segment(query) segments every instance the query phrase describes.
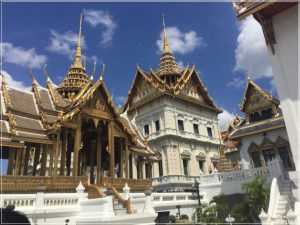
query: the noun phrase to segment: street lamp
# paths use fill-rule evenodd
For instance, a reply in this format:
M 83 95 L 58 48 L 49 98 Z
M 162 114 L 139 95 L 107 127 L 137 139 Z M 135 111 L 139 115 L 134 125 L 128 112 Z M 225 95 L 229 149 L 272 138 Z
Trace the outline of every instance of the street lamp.
M 176 205 L 177 210 L 178 208 L 178 212 L 179 220 L 181 217 L 180 209 L 182 207 L 180 205 Z
M 230 213 L 226 219 L 225 217 L 225 221 L 231 225 L 232 225 L 232 224 L 235 220 L 235 218 L 230 216 Z
M 199 210 L 199 212 L 200 212 L 198 216 L 199 218 L 198 217 L 198 222 L 200 222 L 200 216 L 202 216 L 202 212 L 201 201 L 199 188 L 199 184 L 200 184 L 196 179 L 195 177 L 195 181 L 193 187 L 194 191 L 198 192 L 197 193 L 198 201 L 198 205 L 199 207 L 197 211 Z

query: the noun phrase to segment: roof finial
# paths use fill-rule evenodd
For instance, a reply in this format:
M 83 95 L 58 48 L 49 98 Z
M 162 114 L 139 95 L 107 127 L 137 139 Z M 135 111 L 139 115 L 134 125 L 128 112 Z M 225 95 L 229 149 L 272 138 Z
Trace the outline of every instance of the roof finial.
M 80 19 L 80 24 L 79 28 L 78 41 L 76 53 L 74 62 L 74 66 L 78 67 L 82 67 L 82 62 L 81 47 L 81 37 L 82 21 L 82 14 L 81 12 Z
M 35 85 L 36 84 L 36 80 L 33 74 L 32 67 L 30 67 L 29 70 L 29 74 L 32 79 L 32 81 Z
M 170 52 L 167 38 L 166 29 L 164 15 L 164 14 L 162 15 L 163 19 L 163 31 L 164 39 L 163 48 L 163 52 L 169 52 L 169 50 Z

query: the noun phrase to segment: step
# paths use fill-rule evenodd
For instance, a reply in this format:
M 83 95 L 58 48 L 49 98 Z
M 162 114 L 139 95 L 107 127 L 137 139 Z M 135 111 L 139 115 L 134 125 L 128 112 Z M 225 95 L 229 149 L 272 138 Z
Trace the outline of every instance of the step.
M 287 221 L 283 219 L 279 218 L 281 219 L 276 219 L 273 223 L 273 225 L 287 225 Z
M 284 200 L 289 200 L 289 196 L 287 195 L 280 195 L 279 201 Z
M 278 209 L 277 207 L 275 214 L 279 216 L 280 215 L 282 215 L 286 213 L 286 208 L 282 208 Z
M 117 209 L 124 209 L 122 205 L 123 204 L 115 204 L 114 207 L 115 211 Z
M 127 214 L 126 211 L 127 213 L 126 209 L 116 209 L 114 210 L 116 215 L 122 215 Z

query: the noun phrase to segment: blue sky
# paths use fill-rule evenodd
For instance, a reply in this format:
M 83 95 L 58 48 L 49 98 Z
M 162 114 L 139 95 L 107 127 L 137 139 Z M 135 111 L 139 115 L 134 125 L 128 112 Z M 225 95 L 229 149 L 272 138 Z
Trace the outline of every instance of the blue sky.
M 102 63 L 106 64 L 104 80 L 116 104 L 122 104 L 130 87 L 138 65 L 147 72 L 151 66 L 154 70 L 158 66 L 160 54 L 159 46 L 162 29 L 162 16 L 164 12 L 168 36 L 171 49 L 180 65 L 195 64 L 202 80 L 207 87 L 210 95 L 220 107 L 225 110 L 221 117 L 222 121 L 228 120 L 234 113 L 240 113 L 237 104 L 240 104 L 244 89 L 245 77 L 249 76 L 265 89 L 274 92 L 274 87 L 272 79 L 272 72 L 260 26 L 252 17 L 242 21 L 238 21 L 231 3 L 2 3 L 2 70 L 12 84 L 25 89 L 32 84 L 28 71 L 29 67 L 33 67 L 34 74 L 39 83 L 44 86 L 43 65 L 48 64 L 47 69 L 53 81 L 57 84 L 61 82 L 73 60 L 79 24 L 80 13 L 83 13 L 83 51 L 87 56 L 87 73 L 91 73 L 93 66 L 93 59 L 97 60 L 96 78 L 101 71 Z

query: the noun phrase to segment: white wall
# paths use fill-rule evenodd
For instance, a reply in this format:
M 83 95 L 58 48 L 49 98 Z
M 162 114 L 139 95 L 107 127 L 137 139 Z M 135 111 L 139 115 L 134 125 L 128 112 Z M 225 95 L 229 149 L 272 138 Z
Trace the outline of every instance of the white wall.
M 296 166 L 296 170 L 300 171 L 299 162 L 299 146 L 298 142 L 300 138 L 299 129 L 299 95 L 298 90 L 299 86 L 298 71 L 298 63 L 299 61 L 297 49 L 299 39 L 298 34 L 298 6 L 295 6 L 278 14 L 273 17 L 273 24 L 276 42 L 275 47 L 275 56 L 270 52 L 272 62 L 272 66 L 275 79 L 276 85 L 281 103 L 290 143 L 294 159 Z
M 248 152 L 248 149 L 251 143 L 256 143 L 254 144 L 260 145 L 262 142 L 264 138 L 268 138 L 271 141 L 275 143 L 278 137 L 282 137 L 283 139 L 288 140 L 288 138 L 287 133 L 285 128 L 280 128 L 271 131 L 265 132 L 267 136 L 263 136 L 263 133 L 259 133 L 243 137 L 242 140 L 242 145 L 240 151 L 240 156 L 241 160 L 243 160 L 249 163 L 249 165 L 244 168 L 242 169 L 249 169 L 249 166 L 251 167 L 250 161 L 251 162 L 250 156 Z

